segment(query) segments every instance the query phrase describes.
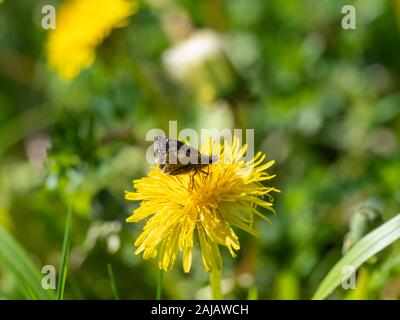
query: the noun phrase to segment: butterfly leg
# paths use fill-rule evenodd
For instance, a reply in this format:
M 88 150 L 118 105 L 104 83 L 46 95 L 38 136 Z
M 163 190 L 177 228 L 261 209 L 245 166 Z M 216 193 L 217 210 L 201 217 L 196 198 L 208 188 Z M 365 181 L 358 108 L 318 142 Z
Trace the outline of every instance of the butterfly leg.
M 190 178 L 190 182 L 189 187 L 190 191 L 192 191 L 194 187 L 194 178 L 197 172 L 197 170 L 193 171 L 195 172 L 189 174 Z
M 197 170 L 205 174 L 206 175 L 210 174 L 209 173 L 209 170 L 205 171 L 201 169 Z
M 204 174 L 203 177 L 203 181 L 204 183 L 208 176 L 209 176 L 210 172 L 209 166 L 207 166 L 207 171 L 202 170 L 204 169 L 200 169 L 198 170 Z

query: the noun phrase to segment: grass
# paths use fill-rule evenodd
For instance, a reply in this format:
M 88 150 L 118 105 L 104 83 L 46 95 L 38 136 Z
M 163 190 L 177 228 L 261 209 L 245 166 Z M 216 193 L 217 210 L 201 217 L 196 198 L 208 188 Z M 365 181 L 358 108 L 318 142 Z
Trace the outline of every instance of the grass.
M 161 300 L 162 298 L 162 294 L 163 280 L 164 272 L 163 270 L 159 270 L 159 273 L 157 281 L 156 294 L 156 300 Z
M 400 238 L 400 214 L 397 214 L 396 216 L 366 235 L 354 245 L 343 258 L 339 260 L 323 280 L 312 298 L 314 300 L 319 300 L 324 299 L 343 281 L 343 267 L 350 265 L 357 269 L 365 262 L 382 250 Z
M 72 201 L 69 206 L 67 218 L 64 233 L 64 237 L 62 251 L 60 267 L 59 276 L 59 280 L 57 288 L 57 300 L 63 300 L 64 296 L 65 285 L 67 276 L 69 255 L 71 242 L 71 228 L 72 224 L 73 206 Z
M 33 262 L 26 251 L 22 247 L 5 229 L 0 226 L 0 265 L 12 273 L 16 279 L 21 291 L 24 295 L 26 299 L 41 300 L 55 299 L 52 291 L 43 289 L 42 284 L 42 274 L 38 271 L 40 270 Z
M 116 284 L 111 264 L 109 264 L 107 265 L 108 275 L 109 277 L 112 290 L 113 296 L 115 300 L 119 300 L 120 298 L 118 293 Z

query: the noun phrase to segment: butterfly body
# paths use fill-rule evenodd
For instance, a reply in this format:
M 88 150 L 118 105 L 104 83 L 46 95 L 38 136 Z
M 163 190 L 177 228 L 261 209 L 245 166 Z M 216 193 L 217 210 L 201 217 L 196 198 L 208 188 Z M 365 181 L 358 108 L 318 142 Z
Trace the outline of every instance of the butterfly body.
M 161 136 L 156 136 L 154 139 L 154 153 L 157 166 L 165 173 L 172 175 L 176 175 L 200 171 L 205 167 L 217 161 L 217 157 L 209 156 L 201 154 L 198 150 L 182 142 L 174 140 Z

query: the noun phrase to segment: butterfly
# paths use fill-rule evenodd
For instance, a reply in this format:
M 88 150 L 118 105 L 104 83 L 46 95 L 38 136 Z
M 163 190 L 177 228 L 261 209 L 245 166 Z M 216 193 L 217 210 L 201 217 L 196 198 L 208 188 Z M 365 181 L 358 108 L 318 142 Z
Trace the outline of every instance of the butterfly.
M 170 139 L 163 136 L 156 136 L 154 139 L 154 152 L 156 165 L 161 169 L 161 171 L 170 175 L 178 175 L 193 172 L 193 175 L 200 171 L 207 174 L 209 174 L 202 169 L 210 164 L 215 163 L 218 159 L 218 157 L 214 156 L 203 155 L 196 149 L 182 142 Z

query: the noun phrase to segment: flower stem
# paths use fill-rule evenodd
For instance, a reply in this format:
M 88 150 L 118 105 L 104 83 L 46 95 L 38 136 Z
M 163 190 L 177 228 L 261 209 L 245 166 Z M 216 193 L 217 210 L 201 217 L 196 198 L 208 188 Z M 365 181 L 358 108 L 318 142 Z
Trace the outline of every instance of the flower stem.
M 222 275 L 221 270 L 216 270 L 214 269 L 210 274 L 210 279 L 211 295 L 213 300 L 222 300 L 223 298 L 221 287 L 221 285 Z
M 114 276 L 112 268 L 112 265 L 109 263 L 107 266 L 108 273 L 110 280 L 111 287 L 114 299 L 117 300 L 119 300 L 120 299 L 118 293 Z
M 157 281 L 156 298 L 156 300 L 161 300 L 162 296 L 163 277 L 164 273 L 163 270 L 159 270 L 159 273 Z

